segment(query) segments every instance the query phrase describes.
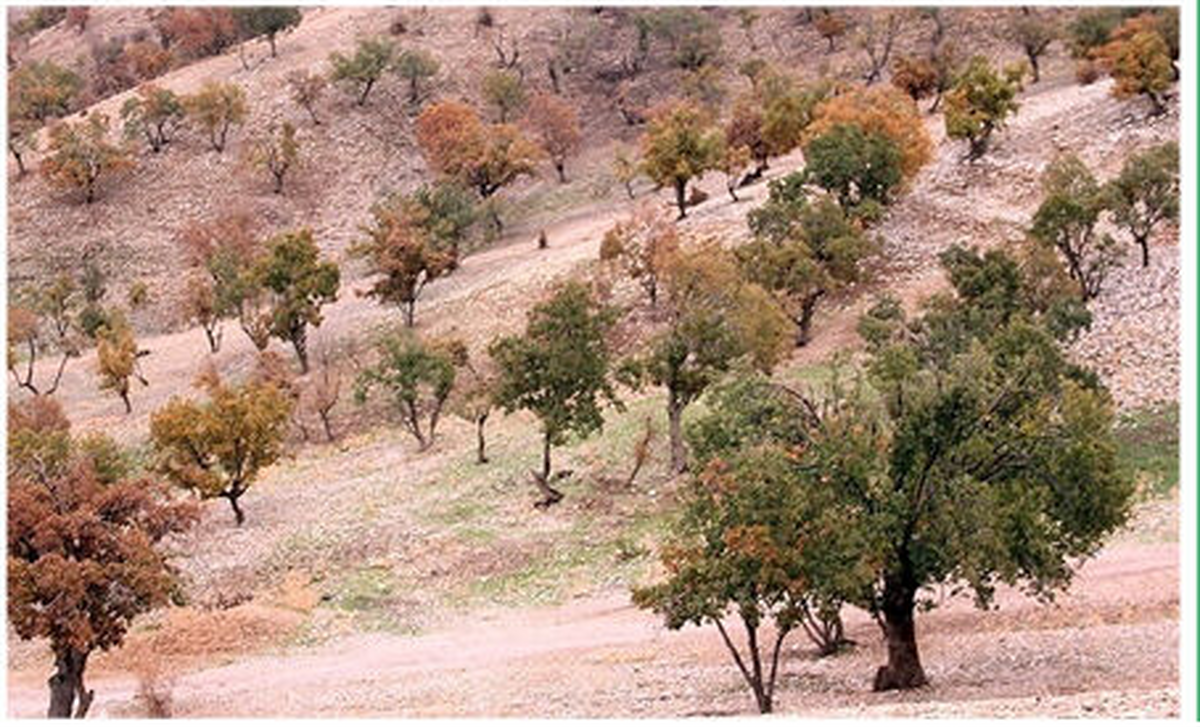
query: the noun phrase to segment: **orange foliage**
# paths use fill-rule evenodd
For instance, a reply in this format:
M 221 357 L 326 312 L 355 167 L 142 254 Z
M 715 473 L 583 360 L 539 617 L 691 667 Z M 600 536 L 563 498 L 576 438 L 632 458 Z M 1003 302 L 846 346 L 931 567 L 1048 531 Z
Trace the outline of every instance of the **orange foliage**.
M 823 134 L 838 124 L 854 124 L 867 133 L 877 133 L 893 141 L 901 153 L 901 168 L 905 179 L 910 179 L 932 159 L 933 145 L 913 100 L 899 89 L 880 86 L 868 87 L 858 86 L 820 103 L 814 111 L 814 121 L 807 130 L 806 142 Z

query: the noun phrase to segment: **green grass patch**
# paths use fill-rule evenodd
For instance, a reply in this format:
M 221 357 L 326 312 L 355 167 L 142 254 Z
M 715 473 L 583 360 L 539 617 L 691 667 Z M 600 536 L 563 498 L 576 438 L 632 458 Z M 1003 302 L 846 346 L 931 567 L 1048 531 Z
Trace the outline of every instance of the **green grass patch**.
M 1142 408 L 1121 416 L 1116 427 L 1119 460 L 1122 466 L 1138 479 L 1140 492 L 1148 497 L 1169 497 L 1178 486 L 1180 457 L 1179 446 L 1179 408 L 1177 402 L 1165 405 Z

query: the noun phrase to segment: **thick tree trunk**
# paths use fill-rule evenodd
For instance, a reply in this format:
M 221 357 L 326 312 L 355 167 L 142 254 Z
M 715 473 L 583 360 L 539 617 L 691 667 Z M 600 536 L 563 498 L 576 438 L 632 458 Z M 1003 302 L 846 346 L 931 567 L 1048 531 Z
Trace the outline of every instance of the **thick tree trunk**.
M 685 406 L 673 392 L 669 392 L 668 405 L 669 434 L 671 458 L 671 470 L 675 473 L 681 473 L 687 470 L 686 453 L 682 429 L 682 417 Z
M 486 445 L 485 430 L 488 413 L 476 418 L 477 448 L 477 464 L 485 464 L 489 461 L 486 454 Z
M 902 578 L 889 577 L 885 585 L 882 608 L 888 655 L 888 663 L 877 670 L 874 686 L 875 691 L 916 688 L 926 684 L 927 680 L 920 662 L 915 633 L 915 586 L 904 582 Z
M 56 655 L 56 672 L 48 681 L 50 692 L 50 701 L 47 713 L 48 718 L 85 718 L 95 693 L 85 689 L 83 678 L 87 660 L 87 654 L 68 648 L 64 652 Z
M 796 320 L 797 326 L 797 334 L 796 343 L 797 347 L 805 347 L 811 340 L 811 326 L 817 304 L 822 294 L 817 294 L 802 301 L 800 314 Z
M 322 409 L 318 411 L 318 413 L 320 419 L 326 436 L 327 442 L 333 442 L 335 439 L 332 429 L 330 414 L 329 409 Z
M 118 392 L 124 405 L 126 414 L 132 414 L 132 407 L 127 385 L 126 388 Z
M 542 508 L 547 508 L 562 500 L 563 494 L 550 485 L 551 477 L 551 438 L 549 432 L 544 433 L 542 467 L 541 472 L 533 472 L 535 483 L 542 495 L 542 499 L 535 503 L 535 507 Z
M 274 34 L 269 34 L 267 37 L 269 43 L 270 49 L 270 54 L 272 58 L 277 58 L 276 47 L 276 38 Z
M 1033 53 L 1027 53 L 1032 70 L 1032 76 L 1031 83 L 1037 84 L 1040 79 L 1040 68 L 1038 55 Z
M 675 179 L 674 186 L 677 206 L 679 210 L 679 219 L 686 219 L 686 180 Z
M 1150 265 L 1148 236 L 1139 236 L 1137 240 L 1142 252 L 1142 264 L 1144 268 Z
M 307 348 L 307 328 L 305 324 L 293 328 L 291 338 L 295 352 L 299 361 L 302 375 L 309 373 L 309 364 Z
M 405 301 L 402 307 L 405 325 L 408 329 L 414 327 L 415 317 L 415 309 L 416 301 L 414 298 L 413 300 Z

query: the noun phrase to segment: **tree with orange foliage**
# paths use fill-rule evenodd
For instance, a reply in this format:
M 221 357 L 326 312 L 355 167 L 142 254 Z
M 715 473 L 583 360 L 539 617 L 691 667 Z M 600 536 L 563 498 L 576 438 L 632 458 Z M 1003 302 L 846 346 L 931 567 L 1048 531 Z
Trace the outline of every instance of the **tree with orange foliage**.
M 293 404 L 291 397 L 274 383 L 253 379 L 239 386 L 225 384 L 213 369 L 208 369 L 196 382 L 207 391 L 209 401 L 200 403 L 175 397 L 151 416 L 150 435 L 155 451 L 157 469 L 176 485 L 197 495 L 202 499 L 223 498 L 229 501 L 239 527 L 245 522 L 245 515 L 238 501 L 254 483 L 263 470 L 279 459 Z
M 142 373 L 139 364 L 140 359 L 150 352 L 139 348 L 132 328 L 122 316 L 113 313 L 108 324 L 101 328 L 97 336 L 97 369 L 100 379 L 100 389 L 111 390 L 122 400 L 127 414 L 132 413 L 132 407 L 130 398 L 131 380 L 136 380 L 144 386 L 148 386 L 148 382 Z
M 548 154 L 558 174 L 560 183 L 566 183 L 565 166 L 566 158 L 578 151 L 582 139 L 578 114 L 574 108 L 557 96 L 546 94 L 539 94 L 532 99 L 526 112 L 526 121 L 539 141 L 543 150 Z
M 646 131 L 641 140 L 642 167 L 645 174 L 658 184 L 671 187 L 674 191 L 680 219 L 686 218 L 687 202 L 686 189 L 689 182 L 717 166 L 720 158 L 722 139 L 720 130 L 713 126 L 709 117 L 694 104 L 676 101 L 663 104 L 653 111 Z
M 218 54 L 238 41 L 237 25 L 230 8 L 224 7 L 177 7 L 163 10 L 154 20 L 164 49 L 168 50 L 173 46 L 179 49 L 184 56 L 199 58 Z
M 646 293 L 652 307 L 657 305 L 659 283 L 663 268 L 669 258 L 678 248 L 679 243 L 675 223 L 651 204 L 639 205 L 627 220 L 620 221 L 607 231 L 602 239 L 600 250 L 600 260 L 613 262 L 621 268 L 625 275 L 638 283 Z
M 1150 14 L 1144 14 L 1127 20 L 1112 33 L 1110 42 L 1095 50 L 1094 54 L 1104 68 L 1116 81 L 1111 92 L 1115 98 L 1127 98 L 1143 95 L 1152 103 L 1152 115 L 1159 115 L 1166 111 L 1165 98 L 1175 78 L 1170 49 L 1159 30 L 1159 19 Z
M 866 133 L 879 135 L 889 139 L 895 144 L 901 155 L 900 165 L 905 181 L 909 181 L 932 159 L 933 145 L 916 106 L 910 97 L 896 88 L 887 86 L 867 87 L 858 86 L 819 103 L 813 111 L 814 118 L 806 132 L 806 141 L 822 136 L 836 126 L 846 124 L 856 126 Z
M 173 53 L 150 41 L 135 41 L 125 45 L 122 52 L 125 63 L 137 78 L 143 81 L 151 80 L 166 73 L 170 68 L 174 60 Z
M 913 55 L 899 57 L 894 61 L 891 79 L 892 85 L 905 92 L 916 102 L 934 95 L 938 89 L 938 71 L 932 60 Z
M 533 175 L 542 156 L 542 150 L 511 124 L 485 124 L 472 107 L 455 101 L 447 101 L 427 106 L 416 121 L 417 140 L 427 164 L 439 175 L 455 180 L 476 191 L 486 201 L 505 186 L 524 176 Z M 491 213 L 493 223 L 500 229 L 500 221 L 493 207 Z
M 222 153 L 225 147 L 229 130 L 235 125 L 240 126 L 244 124 L 248 113 L 248 107 L 244 90 L 234 82 L 225 83 L 208 81 L 195 93 L 184 97 L 183 102 L 188 116 L 196 120 L 208 134 L 211 148 L 218 153 Z
M 85 717 L 95 695 L 85 687 L 84 675 L 90 655 L 120 645 L 136 616 L 166 604 L 176 580 L 158 543 L 169 534 L 184 531 L 196 521 L 195 506 L 169 501 L 160 482 L 146 478 L 135 479 L 115 461 L 100 462 L 78 441 L 70 439 L 69 423 L 56 403 L 38 397 L 17 406 L 10 404 L 8 424 L 8 472 L 7 576 L 9 625 L 21 639 L 48 639 L 57 670 L 49 680 L 50 698 L 47 717 Z
M 95 199 L 98 184 L 101 178 L 114 176 L 132 168 L 135 164 L 126 149 L 108 142 L 107 138 L 109 123 L 106 115 L 96 112 L 79 122 L 60 122 L 50 128 L 48 152 L 41 164 L 41 172 L 53 186 L 83 192 L 85 204 L 91 204 Z

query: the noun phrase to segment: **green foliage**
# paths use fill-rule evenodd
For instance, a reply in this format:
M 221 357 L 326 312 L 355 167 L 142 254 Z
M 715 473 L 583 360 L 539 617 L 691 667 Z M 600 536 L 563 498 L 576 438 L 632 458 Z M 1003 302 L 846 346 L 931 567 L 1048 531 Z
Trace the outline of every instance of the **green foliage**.
M 527 101 L 523 78 L 515 72 L 502 70 L 495 70 L 488 73 L 483 79 L 481 89 L 482 95 L 485 101 L 496 109 L 500 123 L 506 123 L 512 118 L 524 107 Z
M 421 96 L 421 85 L 436 76 L 440 69 L 440 65 L 436 58 L 428 51 L 421 49 L 410 49 L 402 52 L 396 61 L 396 71 L 398 75 L 409 83 L 409 103 L 417 103 Z
M 606 337 L 615 321 L 614 311 L 598 303 L 583 284 L 570 282 L 558 287 L 549 298 L 531 309 L 524 335 L 502 337 L 492 343 L 488 351 L 500 371 L 495 398 L 497 405 L 506 411 L 528 410 L 540 420 L 543 434 L 543 464 L 541 473 L 535 480 L 545 496 L 544 503 L 550 505 L 562 497 L 550 486 L 551 466 L 550 447 L 565 444 L 570 434 L 585 438 L 601 428 L 604 420 L 602 409 L 604 400 L 618 404 L 610 379 L 610 354 Z
M 381 337 L 377 345 L 379 362 L 361 372 L 356 383 L 355 396 L 360 403 L 365 401 L 371 389 L 378 386 L 390 394 L 399 412 L 402 426 L 417 440 L 420 451 L 425 451 L 433 444 L 441 412 L 454 387 L 457 363 L 465 353 L 462 344 L 454 341 L 438 341 L 426 343 L 410 331 L 401 329 Z
M 888 204 L 892 190 L 902 182 L 901 159 L 900 151 L 890 139 L 880 134 L 865 132 L 856 125 L 840 124 L 807 142 L 804 149 L 806 163 L 805 172 L 811 180 L 824 189 L 836 195 L 843 209 L 849 210 L 868 199 L 882 204 Z
M 977 159 L 985 153 L 993 132 L 1004 128 L 1009 117 L 1017 113 L 1019 105 L 1014 98 L 1021 89 L 1022 68 L 1013 66 L 998 73 L 984 56 L 974 56 L 967 64 L 946 96 L 944 104 L 944 117 L 947 136 L 953 139 L 965 139 L 970 143 L 968 159 Z
M 151 416 L 150 435 L 155 453 L 155 468 L 175 484 L 205 499 L 221 497 L 229 500 L 239 527 L 244 521 L 244 514 L 238 503 L 239 498 L 254 484 L 263 470 L 276 462 L 282 454 L 292 407 L 292 399 L 272 383 L 252 380 L 239 386 L 227 385 L 212 373 L 202 380 L 208 394 L 208 401 L 200 402 L 174 397 Z
M 1121 416 L 1116 426 L 1119 459 L 1128 473 L 1139 481 L 1140 491 L 1143 496 L 1170 497 L 1179 484 L 1180 454 L 1180 414 L 1178 404 L 1146 406 Z
M 1074 154 L 1056 157 L 1043 173 L 1042 180 L 1044 199 L 1033 217 L 1031 234 L 1042 243 L 1053 246 L 1063 258 L 1072 279 L 1078 284 L 1082 298 L 1085 302 L 1097 296 L 1109 271 L 1119 263 L 1121 247 L 1111 235 L 1097 232 L 1096 227 L 1108 202 L 1104 191 L 1086 165 Z
M 396 60 L 397 48 L 393 42 L 385 38 L 368 38 L 359 40 L 353 56 L 347 56 L 339 52 L 330 53 L 329 62 L 332 68 L 330 75 L 332 81 L 343 85 L 355 93 L 358 105 L 364 105 L 371 90 L 387 71 L 392 69 Z
M 250 7 L 234 7 L 231 11 L 242 35 L 247 38 L 265 37 L 270 45 L 271 57 L 276 57 L 276 39 L 278 35 L 289 32 L 299 26 L 302 18 L 300 8 L 293 6 L 254 6 Z
M 682 7 L 670 7 L 649 11 L 647 18 L 651 35 L 667 43 L 671 53 L 673 63 L 682 70 L 694 71 L 719 59 L 722 43 L 721 34 L 715 22 L 702 9 Z
M 288 172 L 300 164 L 300 155 L 301 143 L 297 136 L 296 129 L 292 123 L 285 121 L 280 125 L 272 124 L 266 129 L 265 134 L 251 141 L 247 158 L 250 164 L 263 169 L 270 173 L 274 181 L 274 193 L 282 194 L 284 180 Z
M 248 106 L 244 90 L 234 82 L 223 83 L 209 80 L 194 94 L 184 97 L 183 102 L 189 118 L 195 120 L 208 134 L 211 148 L 219 153 L 224 150 L 229 130 L 234 126 L 244 125 L 248 112 Z
M 1167 142 L 1127 158 L 1118 177 L 1105 184 L 1105 195 L 1115 223 L 1130 235 L 1141 248 L 1143 265 L 1149 266 L 1149 239 L 1156 227 L 1163 223 L 1178 224 L 1180 209 L 1179 147 L 1175 142 Z
M 656 183 L 674 188 L 680 219 L 686 217 L 686 185 L 694 178 L 699 177 L 719 164 L 722 146 L 721 131 L 713 126 L 707 116 L 692 104 L 680 102 L 661 107 L 653 114 L 648 128 L 641 141 L 642 171 Z
M 271 299 L 270 334 L 292 344 L 304 373 L 308 372 L 307 337 L 307 326 L 319 327 L 322 321 L 321 307 L 335 301 L 340 283 L 340 272 L 336 263 L 320 260 L 320 251 L 309 228 L 282 233 L 267 241 L 265 255 L 254 264 L 253 279 L 257 285 L 269 293 Z
M 124 134 L 127 140 L 143 136 L 153 153 L 159 152 L 172 140 L 175 130 L 184 122 L 185 110 L 181 99 L 171 90 L 148 84 L 139 87 L 136 96 L 129 98 L 121 107 L 121 117 L 124 123 Z
M 1070 41 L 1070 51 L 1075 58 L 1087 58 L 1093 50 L 1107 43 L 1111 33 L 1122 21 L 1122 9 L 1113 7 L 1082 9 L 1068 26 L 1067 31 Z
M 73 100 L 84 84 L 75 73 L 50 61 L 29 61 L 10 73 L 8 84 L 8 101 L 10 105 L 10 116 L 42 123 L 51 118 L 63 116 L 70 112 Z
M 714 460 L 729 461 L 741 453 L 769 443 L 795 448 L 802 446 L 806 440 L 803 424 L 806 415 L 799 401 L 785 392 L 762 373 L 740 373 L 731 376 L 710 388 L 704 399 L 707 409 L 704 415 L 690 422 L 686 429 L 686 438 L 701 472 Z

